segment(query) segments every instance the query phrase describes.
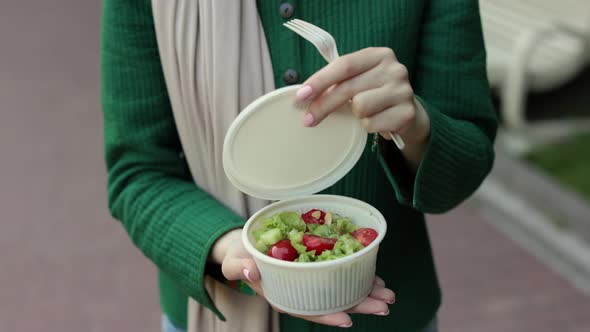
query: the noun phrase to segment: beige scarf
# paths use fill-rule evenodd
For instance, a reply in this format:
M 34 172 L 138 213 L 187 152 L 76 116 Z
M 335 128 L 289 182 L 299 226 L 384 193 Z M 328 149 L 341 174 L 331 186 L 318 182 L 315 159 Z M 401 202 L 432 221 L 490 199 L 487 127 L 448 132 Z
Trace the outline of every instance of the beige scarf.
M 225 176 L 222 165 L 222 151 L 225 133 L 238 112 L 259 96 L 274 89 L 272 66 L 263 29 L 259 19 L 255 0 L 152 0 L 155 27 L 163 70 L 178 132 L 195 184 L 245 218 L 268 203 L 247 196 L 235 189 Z M 262 298 L 243 295 L 207 277 L 206 286 L 214 302 L 228 321 L 222 322 L 210 311 L 201 306 L 193 300 L 189 301 L 189 331 L 221 332 L 226 331 L 238 331 L 253 332 L 278 331 L 278 317 Z

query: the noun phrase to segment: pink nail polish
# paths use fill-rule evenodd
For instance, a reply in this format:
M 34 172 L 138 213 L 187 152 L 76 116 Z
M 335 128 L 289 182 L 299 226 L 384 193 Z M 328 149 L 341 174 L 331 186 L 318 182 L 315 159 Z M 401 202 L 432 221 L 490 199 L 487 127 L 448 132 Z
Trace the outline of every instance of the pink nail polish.
M 311 127 L 313 124 L 315 120 L 313 114 L 309 113 L 305 114 L 303 121 L 304 126 L 307 127 Z
M 303 100 L 307 98 L 312 95 L 312 90 L 311 86 L 305 85 L 299 89 L 296 93 L 297 98 L 301 100 Z
M 390 311 L 388 310 L 385 312 L 376 313 L 375 315 L 384 316 L 385 316 L 389 315 Z
M 344 328 L 349 328 L 351 327 L 353 323 L 351 322 L 348 324 L 339 325 L 339 327 Z
M 244 269 L 243 272 L 244 275 L 248 281 L 252 282 L 250 275 L 250 271 L 248 269 Z

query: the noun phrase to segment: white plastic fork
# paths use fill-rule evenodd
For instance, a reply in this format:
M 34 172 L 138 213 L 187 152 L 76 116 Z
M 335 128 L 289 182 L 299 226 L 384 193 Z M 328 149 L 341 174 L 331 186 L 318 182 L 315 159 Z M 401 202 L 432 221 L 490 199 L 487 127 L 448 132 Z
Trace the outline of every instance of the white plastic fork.
M 329 63 L 340 57 L 337 49 L 336 42 L 332 35 L 326 31 L 308 22 L 298 19 L 294 19 L 284 23 L 284 26 L 296 33 L 314 45 L 323 58 Z M 389 136 L 400 150 L 404 149 L 405 144 L 400 136 L 389 131 Z

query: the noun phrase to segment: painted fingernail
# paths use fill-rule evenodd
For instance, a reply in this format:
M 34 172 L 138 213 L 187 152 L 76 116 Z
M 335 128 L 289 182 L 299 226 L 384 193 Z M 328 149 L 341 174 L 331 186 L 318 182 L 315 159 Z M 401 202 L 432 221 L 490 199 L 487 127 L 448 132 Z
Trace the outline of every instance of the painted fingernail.
M 250 276 L 250 271 L 247 269 L 243 269 L 243 273 L 247 280 L 251 282 L 252 282 L 252 280 Z
M 312 95 L 312 90 L 311 86 L 307 85 L 305 85 L 299 89 L 298 90 L 296 93 L 296 95 L 299 100 L 303 100 L 307 98 Z
M 385 316 L 389 315 L 390 311 L 388 310 L 385 312 L 376 313 L 375 315 L 384 316 Z
M 395 299 L 388 301 L 385 302 L 389 304 L 394 304 L 395 303 Z
M 305 127 L 311 127 L 313 124 L 315 120 L 313 114 L 309 113 L 306 113 L 303 119 L 303 123 Z
M 344 328 L 349 328 L 351 327 L 353 323 L 351 321 L 350 323 L 341 325 L 339 325 L 339 327 Z

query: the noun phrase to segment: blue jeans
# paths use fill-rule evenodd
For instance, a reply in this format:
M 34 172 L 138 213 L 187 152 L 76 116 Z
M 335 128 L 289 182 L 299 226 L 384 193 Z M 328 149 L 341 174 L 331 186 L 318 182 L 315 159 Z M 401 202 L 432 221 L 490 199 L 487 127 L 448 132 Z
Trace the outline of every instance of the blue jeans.
M 162 315 L 162 322 L 161 320 L 162 326 L 162 332 L 187 332 L 185 329 L 179 328 L 175 326 L 174 325 L 166 315 Z
M 186 332 L 186 330 L 177 327 L 173 325 L 173 324 L 166 315 L 162 315 L 162 332 Z M 436 318 L 421 332 L 436 332 L 438 331 Z M 345 329 L 342 330 L 345 331 Z
M 438 332 L 438 329 L 437 318 L 434 318 L 428 325 L 427 327 L 422 330 L 422 332 Z

